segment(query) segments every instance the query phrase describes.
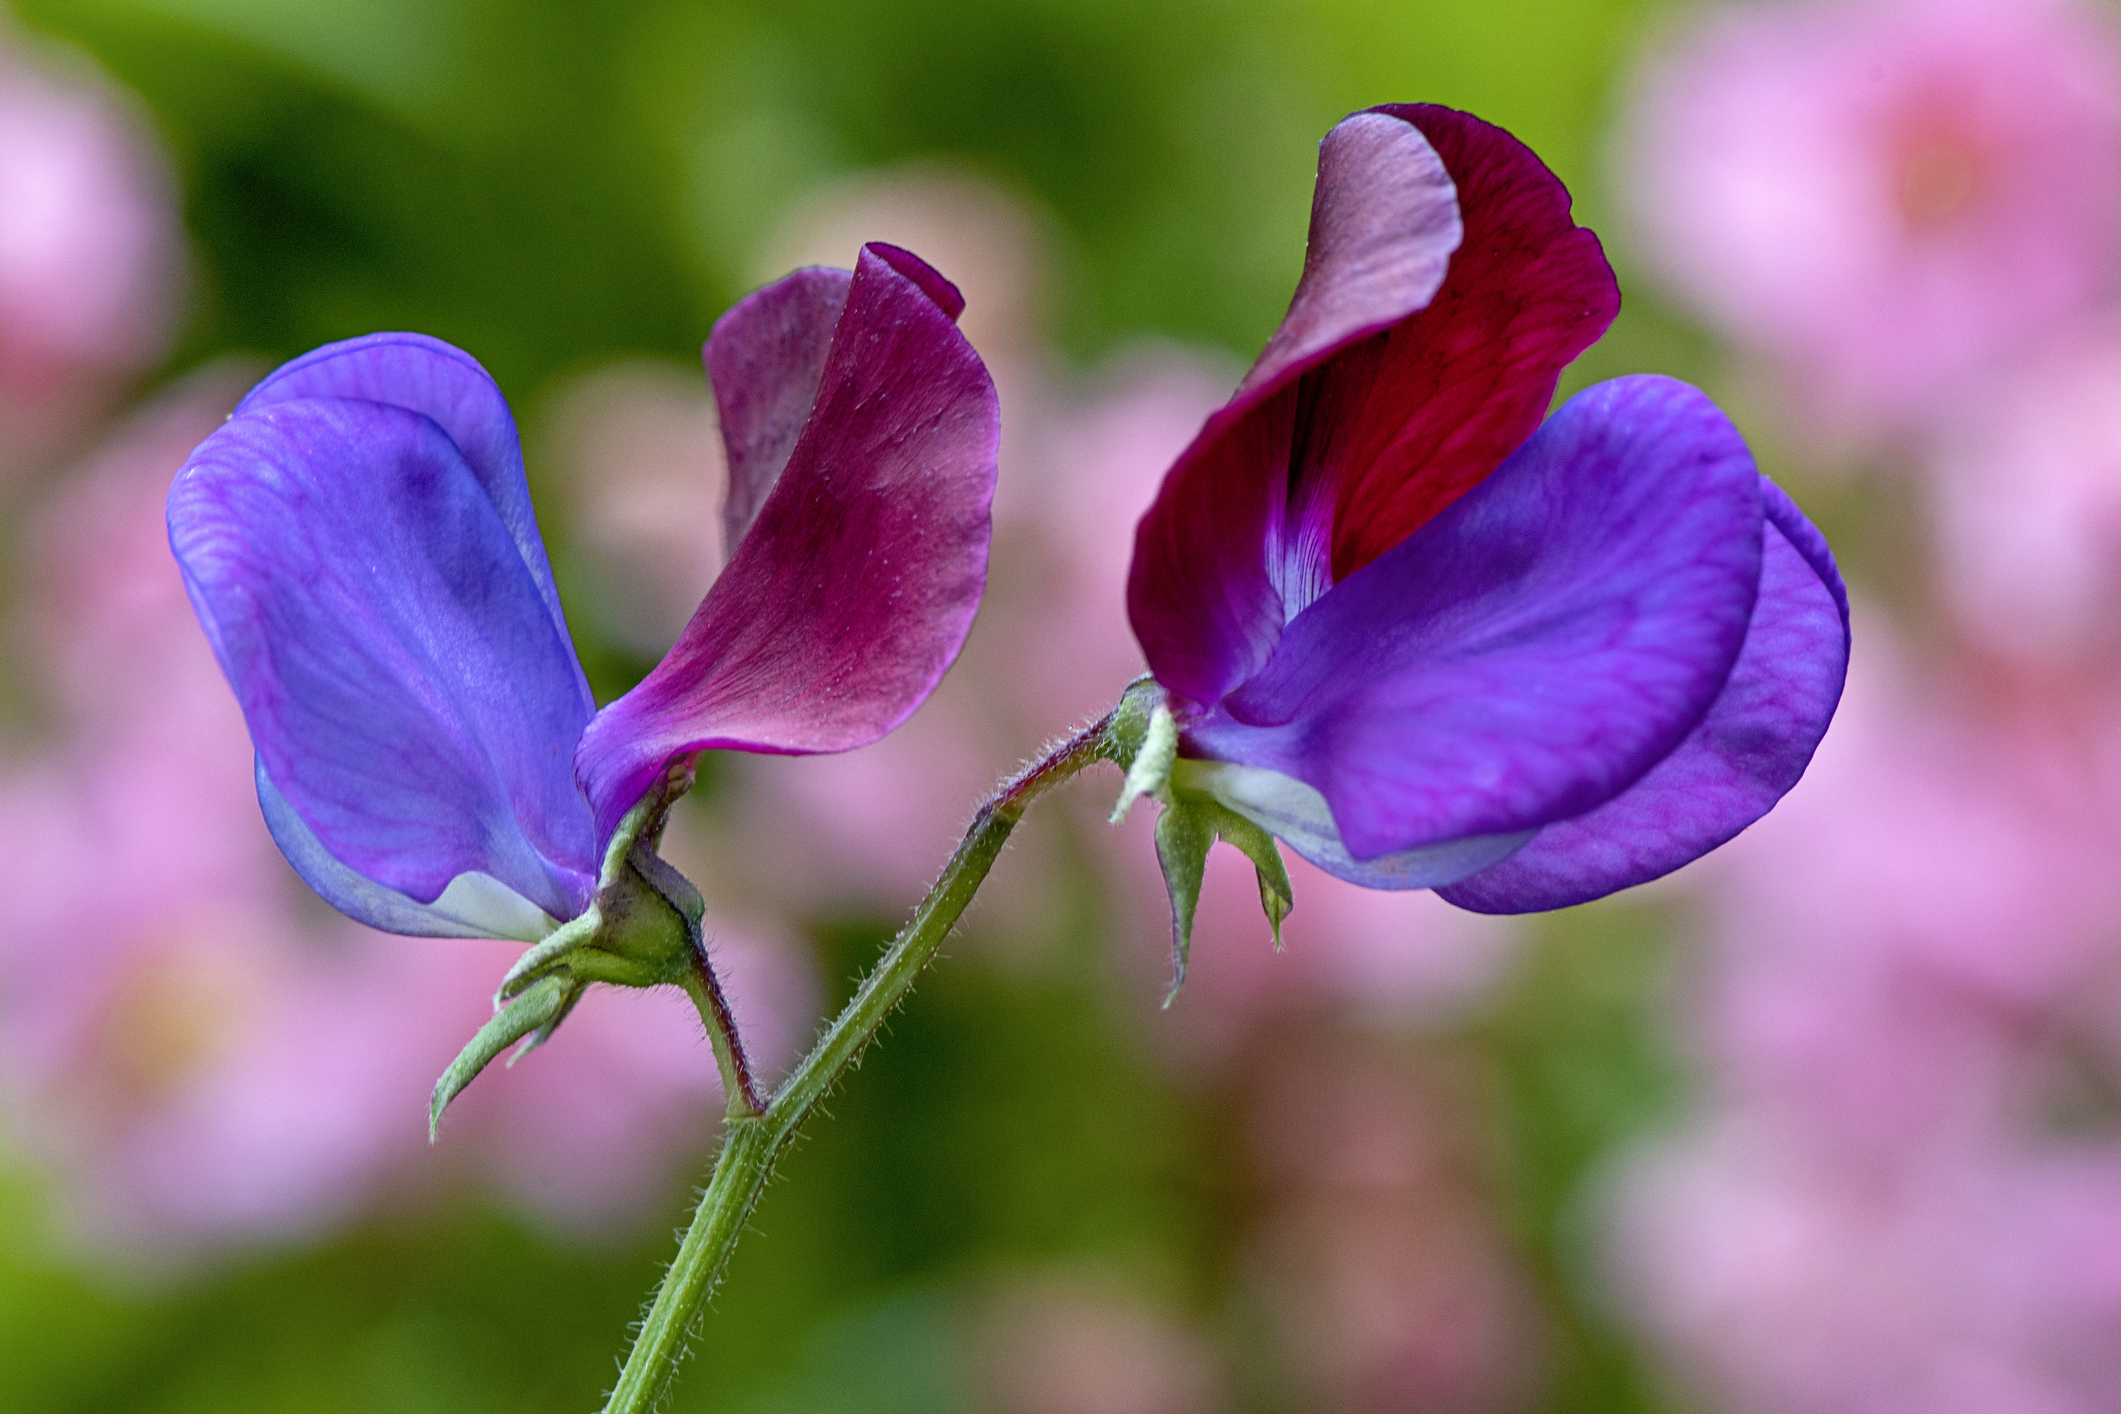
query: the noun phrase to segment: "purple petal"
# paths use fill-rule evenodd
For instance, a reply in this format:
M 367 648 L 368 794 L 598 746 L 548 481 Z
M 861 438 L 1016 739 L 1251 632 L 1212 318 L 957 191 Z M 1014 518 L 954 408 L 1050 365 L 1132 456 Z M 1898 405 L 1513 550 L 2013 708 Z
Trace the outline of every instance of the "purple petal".
M 459 875 L 484 874 L 557 919 L 578 914 L 593 882 L 597 844 L 568 763 L 592 707 L 573 654 L 489 488 L 437 422 L 404 409 L 348 399 L 265 401 L 239 413 L 198 448 L 171 489 L 170 538 L 197 611 L 252 730 L 261 776 L 327 855 L 358 877 L 419 904 L 434 904 Z M 349 889 L 313 860 L 304 875 L 338 903 Z M 384 927 L 405 921 L 353 899 L 355 916 Z M 284 820 L 278 830 L 299 869 L 305 852 Z
M 1761 572 L 1761 482 L 1741 438 L 1705 395 L 1673 380 L 1639 377 L 1605 383 L 1574 398 L 1490 478 L 1384 557 L 1342 582 L 1291 623 L 1270 664 L 1213 713 L 1188 725 L 1187 754 L 1267 768 L 1306 782 L 1325 796 L 1351 857 L 1362 860 L 1466 837 L 1510 833 L 1582 814 L 1633 783 L 1693 729 L 1722 689 L 1745 636 Z
M 811 415 L 759 517 L 673 649 L 639 686 L 598 715 L 578 748 L 577 772 L 605 835 L 678 756 L 714 747 L 796 754 L 844 750 L 875 740 L 904 720 L 935 686 L 963 643 L 984 586 L 998 442 L 998 410 L 993 385 L 977 356 L 928 287 L 866 247 L 853 277 Z
M 1173 767 L 1172 786 L 1188 793 L 1205 794 L 1271 833 L 1310 862 L 1334 876 L 1366 888 L 1392 890 L 1430 889 L 1460 880 L 1492 866 L 1536 836 L 1534 831 L 1466 837 L 1357 861 L 1348 852 L 1324 798 L 1303 782 L 1267 769 L 1226 763 L 1182 759 Z
M 377 333 L 321 347 L 280 367 L 252 389 L 235 411 L 237 416 L 282 402 L 319 398 L 357 399 L 400 408 L 430 418 L 453 441 L 507 528 L 559 632 L 572 650 L 564 614 L 530 501 L 516 426 L 504 396 L 490 375 L 472 356 L 438 339 L 414 333 Z
M 1212 702 L 1267 660 L 1282 627 L 1282 597 L 1266 554 L 1287 494 L 1299 379 L 1305 371 L 1348 345 L 1423 308 L 1439 288 L 1462 233 L 1453 186 L 1434 150 L 1415 127 L 1391 116 L 1359 113 L 1336 126 L 1322 142 L 1305 270 L 1288 315 L 1230 403 L 1213 415 L 1171 470 L 1139 528 L 1129 588 L 1129 618 L 1160 683 L 1185 699 Z
M 1723 844 L 1769 810 L 1800 779 L 1837 706 L 1846 672 L 1850 639 L 1845 589 L 1823 538 L 1780 489 L 1762 479 L 1767 521 L 1760 590 L 1744 646 L 1722 693 L 1692 734 L 1633 786 L 1584 816 L 1549 825 L 1510 859 L 1440 892 L 1453 904 L 1483 913 L 1520 913 L 1572 906 L 1659 877 Z
M 334 856 L 272 782 L 261 758 L 255 765 L 256 792 L 267 827 L 286 859 L 319 896 L 349 917 L 387 932 L 434 937 L 502 938 L 535 943 L 550 934 L 558 919 L 482 870 L 456 875 L 435 900 L 423 903 L 360 874 Z
M 704 361 L 717 404 L 728 465 L 728 489 L 722 512 L 723 559 L 730 560 L 777 482 L 810 415 L 852 277 L 850 272 L 816 266 L 798 271 L 751 294 L 730 308 L 716 323 L 704 348 Z

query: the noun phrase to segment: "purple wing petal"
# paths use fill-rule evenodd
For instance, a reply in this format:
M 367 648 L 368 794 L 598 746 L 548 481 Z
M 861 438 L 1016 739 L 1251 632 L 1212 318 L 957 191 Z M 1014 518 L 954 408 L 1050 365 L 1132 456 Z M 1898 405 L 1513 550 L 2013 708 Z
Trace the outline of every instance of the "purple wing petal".
M 673 649 L 639 686 L 598 715 L 577 752 L 577 772 L 604 834 L 657 779 L 674 756 L 717 747 L 784 753 L 842 751 L 876 739 L 904 720 L 935 686 L 963 643 L 984 586 L 998 443 L 998 410 L 992 381 L 949 313 L 901 264 L 865 247 L 853 278 L 811 415 L 759 517 Z
M 1351 857 L 1362 860 L 1465 837 L 1509 833 L 1580 815 L 1632 784 L 1694 728 L 1722 689 L 1745 636 L 1761 574 L 1761 482 L 1740 436 L 1700 392 L 1665 378 L 1627 378 L 1595 387 L 1572 400 L 1489 479 L 1392 551 L 1338 585 L 1291 623 L 1270 664 L 1212 715 L 1189 725 L 1188 754 L 1268 768 L 1307 782 L 1325 796 Z
M 1767 519 L 1760 592 L 1742 652 L 1722 693 L 1694 731 L 1636 784 L 1588 814 L 1548 826 L 1510 859 L 1439 892 L 1453 904 L 1486 913 L 1522 913 L 1570 906 L 1661 876 L 1726 842 L 1767 812 L 1801 777 L 1839 702 L 1851 644 L 1845 589 L 1823 538 L 1780 489 L 1762 480 Z
M 1507 857 L 1537 833 L 1529 830 L 1498 835 L 1465 837 L 1357 861 L 1348 852 L 1323 797 L 1306 784 L 1268 769 L 1225 763 L 1182 759 L 1175 766 L 1171 784 L 1185 792 L 1207 795 L 1276 836 L 1305 859 L 1334 876 L 1363 887 L 1390 890 L 1432 889 L 1474 875 Z
M 740 300 L 717 321 L 704 348 L 704 361 L 717 404 L 730 477 L 722 517 L 724 562 L 732 557 L 777 482 L 812 411 L 852 276 L 850 271 L 815 267 L 800 270 Z
M 171 487 L 170 539 L 203 625 L 245 713 L 263 776 L 328 855 L 359 877 L 420 904 L 433 904 L 459 875 L 483 873 L 557 919 L 578 914 L 593 882 L 597 841 L 569 770 L 571 751 L 591 713 L 574 656 L 489 489 L 437 422 L 367 400 L 266 401 L 238 414 L 199 447 Z M 311 869 L 320 893 L 346 895 L 333 879 Z M 355 915 L 388 928 L 392 918 L 370 911 Z
M 1230 403 L 1215 413 L 1173 467 L 1138 530 L 1128 593 L 1130 619 L 1152 668 L 1167 689 L 1198 702 L 1212 702 L 1255 670 L 1271 653 L 1282 624 L 1282 598 L 1266 553 L 1284 510 L 1302 374 L 1339 350 L 1418 311 L 1436 294 L 1462 234 L 1456 196 L 1441 161 L 1418 129 L 1397 118 L 1369 112 L 1342 121 L 1322 141 L 1305 270 L 1288 315 Z
M 384 931 L 421 936 L 513 939 L 525 942 L 541 941 L 559 920 L 483 871 L 461 874 L 452 879 L 436 899 L 423 903 L 360 874 L 334 856 L 268 777 L 261 758 L 255 768 L 257 795 L 268 829 L 288 861 L 317 894 L 347 916 Z
M 280 367 L 258 384 L 237 407 L 237 415 L 282 402 L 320 398 L 357 399 L 405 409 L 434 421 L 457 447 L 500 516 L 573 658 L 565 618 L 529 497 L 517 429 L 504 396 L 487 371 L 468 354 L 440 340 L 414 333 L 378 333 L 321 347 Z M 585 679 L 579 686 L 584 702 L 592 702 Z

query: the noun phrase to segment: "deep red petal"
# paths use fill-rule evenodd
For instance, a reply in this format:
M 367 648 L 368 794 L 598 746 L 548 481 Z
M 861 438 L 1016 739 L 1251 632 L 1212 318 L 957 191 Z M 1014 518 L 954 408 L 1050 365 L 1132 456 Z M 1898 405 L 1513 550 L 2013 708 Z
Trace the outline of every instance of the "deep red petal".
M 1169 474 L 1139 528 L 1129 587 L 1129 616 L 1152 669 L 1168 689 L 1198 701 L 1212 701 L 1248 676 L 1271 652 L 1283 623 L 1282 571 L 1275 548 L 1282 533 L 1305 372 L 1424 306 L 1441 284 L 1460 235 L 1455 196 L 1437 155 L 1415 128 L 1388 115 L 1358 114 L 1336 126 L 1322 142 L 1305 270 L 1288 314 L 1231 401 L 1212 416 Z
M 1456 188 L 1465 231 L 1442 288 L 1426 307 L 1380 336 L 1341 354 L 1323 376 L 1365 386 L 1346 427 L 1331 542 L 1333 579 L 1343 579 L 1401 541 L 1488 475 L 1537 428 L 1549 409 L 1561 370 L 1602 335 L 1620 308 L 1617 284 L 1595 234 L 1572 223 L 1568 190 L 1530 149 L 1499 127 L 1438 105 L 1390 105 L 1376 110 L 1417 126 L 1442 158 Z M 1336 402 L 1355 401 L 1344 388 Z

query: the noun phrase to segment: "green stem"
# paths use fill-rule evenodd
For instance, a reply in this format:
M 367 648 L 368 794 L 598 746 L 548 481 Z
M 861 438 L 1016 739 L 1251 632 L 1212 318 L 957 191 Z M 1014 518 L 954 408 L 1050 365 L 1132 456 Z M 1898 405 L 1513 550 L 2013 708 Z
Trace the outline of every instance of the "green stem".
M 677 1255 L 667 1270 L 604 1414 L 648 1414 L 670 1380 L 700 1308 L 712 1290 L 778 1158 L 817 1104 L 858 1059 L 891 1011 L 904 999 L 976 892 L 1024 810 L 1037 796 L 1099 760 L 1127 760 L 1142 715 L 1124 701 L 1120 709 L 1069 739 L 1009 782 L 981 808 L 943 873 L 835 1021 L 758 1116 L 732 1116 L 713 1173 Z

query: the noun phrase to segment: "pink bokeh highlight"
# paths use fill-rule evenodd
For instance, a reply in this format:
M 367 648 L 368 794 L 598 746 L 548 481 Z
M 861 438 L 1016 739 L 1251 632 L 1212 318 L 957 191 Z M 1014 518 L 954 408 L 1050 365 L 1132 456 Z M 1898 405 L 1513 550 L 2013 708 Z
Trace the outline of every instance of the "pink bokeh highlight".
M 1718 1406 L 1741 1411 L 2087 1411 L 2108 1408 L 2121 1354 L 2121 1113 L 2111 1101 L 2121 1062 L 2121 812 L 2121 753 L 2113 723 L 1911 661 L 1881 616 L 1859 616 L 1860 655 L 1843 709 L 1807 779 L 1780 810 L 1728 849 L 1707 881 L 1708 945 L 1685 1012 L 1705 1069 L 1708 1103 L 1683 1131 L 1637 1155 L 1614 1178 L 1614 1269 L 1640 1321 L 1682 1374 Z
M 2112 608 L 2121 601 L 2121 360 L 2121 322 L 2110 317 L 2081 324 L 1989 380 L 1982 394 L 1941 420 L 1927 443 L 1941 592 L 1961 629 L 1978 648 L 2025 670 L 2046 673 L 2110 672 L 2121 653 L 2121 625 Z
M 1687 25 L 1645 68 L 1624 126 L 1617 171 L 1649 269 L 1740 348 L 1768 358 L 1820 439 L 1892 437 L 1937 411 L 2026 343 L 2113 293 L 2121 228 L 2121 27 L 2106 7 L 2083 0 L 1813 0 L 1813 4 L 1720 6 Z
M 171 331 L 184 262 L 177 194 L 164 160 L 132 107 L 81 60 L 29 51 L 0 23 L 0 473 L 12 474 L 54 452 L 104 404 L 119 382 L 159 359 Z

